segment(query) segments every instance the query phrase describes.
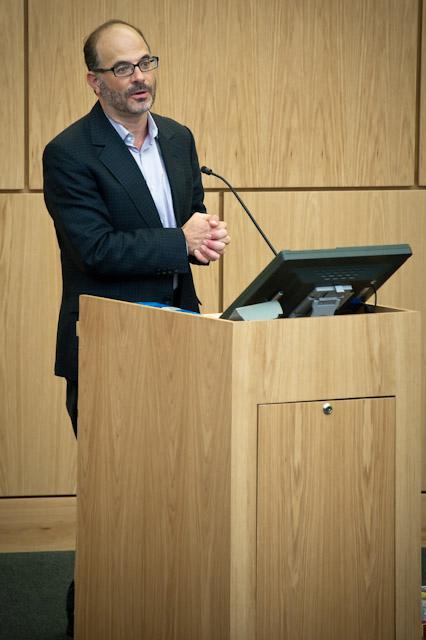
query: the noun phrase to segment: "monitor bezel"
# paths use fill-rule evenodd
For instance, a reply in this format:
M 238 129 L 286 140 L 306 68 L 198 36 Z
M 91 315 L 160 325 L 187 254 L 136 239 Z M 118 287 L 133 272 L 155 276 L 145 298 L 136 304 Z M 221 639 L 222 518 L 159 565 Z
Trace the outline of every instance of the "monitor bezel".
M 400 267 L 412 254 L 411 247 L 407 244 L 395 244 L 393 245 L 382 245 L 339 247 L 330 249 L 317 249 L 297 251 L 291 250 L 281 251 L 223 312 L 219 318 L 229 319 L 235 309 L 273 299 L 282 290 L 283 296 L 280 300 L 283 311 L 282 317 L 291 317 L 292 312 L 298 307 L 312 288 L 323 284 L 323 280 L 300 281 L 300 274 L 304 268 L 318 274 L 334 267 L 354 270 L 358 265 L 363 274 L 370 268 L 371 276 L 367 279 L 362 277 L 349 279 L 354 292 L 336 313 L 341 314 L 355 312 L 355 308 L 365 303 Z M 343 284 L 338 277 L 336 284 Z

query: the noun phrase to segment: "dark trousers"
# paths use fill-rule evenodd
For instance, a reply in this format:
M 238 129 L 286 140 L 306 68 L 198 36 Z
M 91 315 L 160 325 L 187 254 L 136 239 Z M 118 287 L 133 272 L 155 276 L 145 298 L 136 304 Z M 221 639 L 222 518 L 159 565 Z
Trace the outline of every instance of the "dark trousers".
M 77 405 L 78 401 L 78 382 L 76 381 L 67 379 L 66 382 L 67 385 L 66 390 L 66 406 L 68 413 L 70 417 L 75 436 L 77 436 L 77 425 L 78 409 Z

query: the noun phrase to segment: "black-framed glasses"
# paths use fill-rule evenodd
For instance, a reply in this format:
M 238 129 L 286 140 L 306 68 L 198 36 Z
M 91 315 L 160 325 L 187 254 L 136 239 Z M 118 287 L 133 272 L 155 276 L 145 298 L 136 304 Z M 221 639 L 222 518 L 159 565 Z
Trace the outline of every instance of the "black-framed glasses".
M 116 63 L 113 67 L 107 69 L 105 68 L 100 68 L 92 69 L 93 72 L 98 72 L 103 73 L 111 71 L 117 77 L 127 77 L 132 76 L 137 66 L 141 72 L 146 72 L 151 71 L 157 68 L 159 63 L 159 56 L 144 56 L 138 63 L 134 64 L 133 63 L 124 61 Z

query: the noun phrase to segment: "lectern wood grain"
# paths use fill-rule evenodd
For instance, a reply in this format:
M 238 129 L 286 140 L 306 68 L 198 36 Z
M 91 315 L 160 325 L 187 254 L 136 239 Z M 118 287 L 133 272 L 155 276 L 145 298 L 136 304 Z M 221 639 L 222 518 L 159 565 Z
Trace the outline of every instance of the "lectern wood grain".
M 79 444 L 83 453 L 79 467 L 79 534 L 86 542 L 78 548 L 78 579 L 84 586 L 84 597 L 79 597 L 79 638 L 108 638 L 112 640 L 184 638 L 188 640 L 221 640 L 229 636 L 229 542 L 230 520 L 229 494 L 230 456 L 229 400 L 230 378 L 219 374 L 231 352 L 229 340 L 217 341 L 207 324 L 194 317 L 168 316 L 177 322 L 165 328 L 160 321 L 165 312 L 156 310 L 141 322 L 141 306 L 127 305 L 94 315 L 81 337 L 87 350 L 82 350 L 82 368 L 96 384 L 95 394 L 81 386 Z M 179 327 L 183 320 L 192 326 L 184 338 Z M 111 346 L 94 336 L 114 336 Z
M 257 640 L 328 640 L 333 637 L 348 640 L 389 640 L 394 637 L 395 614 L 394 607 L 395 572 L 394 559 L 395 529 L 394 491 L 395 483 L 395 398 L 376 398 L 372 399 L 330 401 L 332 413 L 325 415 L 322 402 L 263 405 L 259 407 L 258 523 L 257 528 L 258 601 Z
M 354 515 L 353 529 L 346 518 L 347 552 L 354 552 L 356 597 L 347 603 L 347 619 L 363 618 L 350 640 L 365 640 L 365 628 L 377 629 L 391 599 L 394 607 L 383 627 L 386 640 L 414 639 L 419 630 L 420 457 L 419 452 L 419 313 L 381 309 L 376 314 L 261 322 L 237 323 L 82 296 L 80 323 L 81 372 L 77 558 L 77 640 L 261 640 L 260 632 L 268 634 L 266 609 L 274 602 L 276 620 L 282 620 L 285 597 L 298 612 L 297 589 L 292 592 L 278 579 L 268 597 L 256 557 L 278 564 L 284 555 L 277 530 L 286 526 L 282 504 L 294 498 L 280 488 L 280 475 L 265 470 L 262 457 L 269 448 L 276 466 L 278 459 L 296 469 L 298 448 L 271 430 L 269 444 L 262 434 L 261 405 L 342 401 L 347 439 L 325 428 L 326 442 L 312 442 L 308 452 L 323 478 L 330 450 L 330 472 L 340 475 L 343 486 L 331 492 L 324 481 L 322 499 L 332 501 L 331 509 Z M 258 530 L 262 522 L 274 522 L 267 509 L 276 494 L 283 516 L 268 529 L 272 548 L 266 553 Z M 330 517 L 314 504 L 312 512 L 319 524 L 318 536 L 325 539 Z M 300 432 L 305 439 L 312 429 L 309 411 L 304 407 L 294 417 L 305 422 Z M 350 578 L 353 567 L 340 541 L 341 571 Z M 326 590 L 344 583 L 320 567 Z M 309 585 L 309 577 L 296 556 L 290 558 L 300 573 L 300 584 Z M 342 640 L 341 628 L 336 628 L 326 640 Z M 314 500 L 319 490 L 312 479 L 309 500 Z M 297 628 L 287 637 L 299 640 Z M 314 629 L 314 619 L 308 619 L 306 628 Z M 312 614 L 306 606 L 302 614 L 308 618 Z M 324 599 L 321 617 L 328 614 Z

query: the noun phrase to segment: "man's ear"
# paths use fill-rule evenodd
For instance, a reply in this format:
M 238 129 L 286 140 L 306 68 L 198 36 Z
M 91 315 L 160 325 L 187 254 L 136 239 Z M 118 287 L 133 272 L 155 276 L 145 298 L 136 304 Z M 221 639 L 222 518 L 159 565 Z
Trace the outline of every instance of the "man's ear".
M 96 95 L 99 95 L 100 91 L 99 84 L 99 79 L 95 73 L 90 71 L 86 74 L 86 79 L 88 84 L 92 89 Z

